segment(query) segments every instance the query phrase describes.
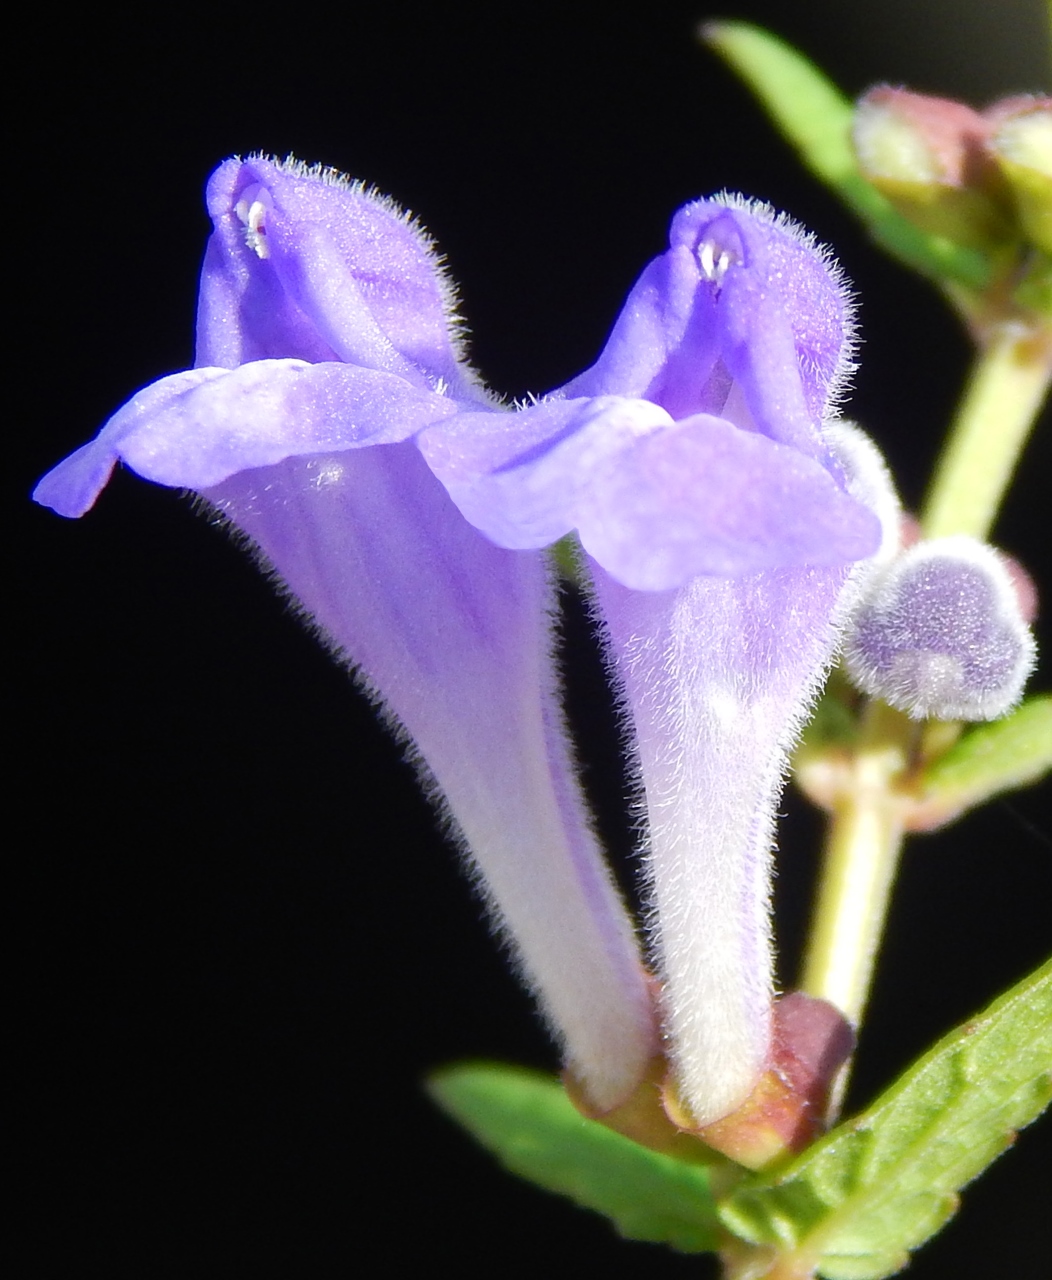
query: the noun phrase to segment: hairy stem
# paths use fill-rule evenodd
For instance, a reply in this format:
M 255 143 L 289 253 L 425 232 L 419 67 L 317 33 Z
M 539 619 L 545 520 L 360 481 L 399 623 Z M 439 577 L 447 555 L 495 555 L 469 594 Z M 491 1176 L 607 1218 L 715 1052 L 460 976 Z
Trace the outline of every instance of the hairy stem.
M 961 533 L 984 539 L 989 532 L 1052 378 L 1052 337 L 1046 327 L 1034 327 L 1007 320 L 994 329 L 978 355 L 932 481 L 922 514 L 923 533 L 929 538 Z
M 918 748 L 920 726 L 876 701 L 867 708 L 848 774 L 831 814 L 823 865 L 800 986 L 806 993 L 829 1000 L 858 1028 L 865 1009 L 903 842 L 902 808 L 896 791 Z M 1047 326 L 1026 326 L 1012 319 L 991 330 L 977 358 L 935 473 L 921 520 L 927 538 L 962 532 L 983 538 L 989 531 L 1052 376 L 1052 339 Z M 830 1110 L 835 1117 L 846 1083 L 846 1067 L 835 1088 Z
M 895 783 L 907 769 L 918 726 L 881 702 L 869 705 L 849 775 L 835 804 L 829 824 L 825 854 L 800 985 L 803 992 L 832 1002 L 857 1029 L 868 1001 L 876 956 L 882 938 L 893 883 L 899 863 L 904 833 L 901 803 L 895 792 Z M 830 1108 L 835 1115 L 847 1081 L 846 1068 L 837 1082 Z

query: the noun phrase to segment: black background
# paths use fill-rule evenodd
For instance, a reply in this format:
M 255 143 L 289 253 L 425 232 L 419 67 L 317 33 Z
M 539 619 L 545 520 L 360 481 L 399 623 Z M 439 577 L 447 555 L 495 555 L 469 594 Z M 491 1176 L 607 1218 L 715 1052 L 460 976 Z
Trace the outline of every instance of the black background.
M 19 1176 L 30 1193 L 31 1276 L 329 1276 L 451 1269 L 468 1276 L 524 1272 L 707 1277 L 711 1263 L 616 1239 L 604 1222 L 506 1177 L 422 1097 L 420 1078 L 439 1063 L 479 1055 L 552 1066 L 552 1054 L 503 964 L 404 764 L 344 675 L 330 665 L 243 558 L 172 493 L 120 474 L 87 519 L 67 523 L 27 503 L 30 484 L 145 382 L 190 364 L 197 266 L 208 229 L 200 193 L 210 169 L 231 152 L 292 152 L 369 179 L 423 217 L 460 280 L 476 361 L 493 386 L 513 395 L 558 385 L 593 359 L 635 274 L 661 247 L 670 215 L 684 200 L 726 187 L 771 200 L 834 246 L 862 299 L 863 361 L 851 410 L 884 445 L 908 502 L 916 502 L 962 378 L 967 343 L 935 294 L 874 251 L 832 199 L 805 175 L 739 86 L 692 37 L 704 4 L 632 0 L 613 6 L 322 5 L 306 0 L 285 9 L 155 7 L 129 18 L 95 5 L 62 22 L 41 6 L 14 61 L 16 144 L 6 168 L 14 322 L 24 344 L 7 367 L 14 594 L 12 687 L 20 710 L 11 819 L 15 947 L 9 970 L 26 1015 L 15 1039 L 14 1117 L 30 1134 Z M 928 1043 L 1042 960 L 1052 941 L 1052 831 L 1046 795 L 1030 791 L 909 848 L 855 1082 L 858 1106 Z M 815 56 L 853 94 L 881 78 L 980 102 L 1042 84 L 1048 55 L 1040 0 L 983 3 L 730 0 L 718 12 L 765 22 Z M 1049 1128 L 1046 1123 L 966 1194 L 963 1215 L 913 1263 L 917 1279 L 1040 1275 L 1036 1247 L 1047 1238 Z M 582 623 L 572 611 L 567 625 L 571 696 L 605 833 L 620 856 L 627 852 L 611 719 Z M 800 801 L 786 797 L 778 894 L 782 981 L 791 985 L 820 828 Z M 1031 445 L 997 538 L 1048 583 L 1048 437 Z

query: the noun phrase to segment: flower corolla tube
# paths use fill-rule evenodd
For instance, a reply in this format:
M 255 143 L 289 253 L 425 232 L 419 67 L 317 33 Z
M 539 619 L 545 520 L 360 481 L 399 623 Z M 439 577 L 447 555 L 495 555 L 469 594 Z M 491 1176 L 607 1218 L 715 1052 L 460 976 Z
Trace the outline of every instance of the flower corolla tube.
M 668 250 L 645 268 L 596 364 L 564 387 L 529 405 L 507 408 L 482 388 L 462 353 L 450 285 L 426 235 L 392 203 L 328 171 L 256 158 L 225 162 L 208 184 L 212 234 L 201 277 L 196 365 L 139 391 L 89 443 L 42 479 L 35 497 L 66 516 L 89 509 L 119 459 L 148 480 L 192 490 L 247 540 L 340 659 L 350 665 L 409 747 L 441 805 L 590 1106 L 599 1113 L 626 1101 L 660 1053 L 671 1061 L 675 1096 L 690 1125 L 706 1125 L 737 1108 L 769 1065 L 773 990 L 768 905 L 773 814 L 788 751 L 831 659 L 863 565 L 880 550 L 889 492 L 878 456 L 861 434 L 830 419 L 850 366 L 851 308 L 831 259 L 796 227 L 764 206 L 729 197 L 694 202 L 675 215 Z M 654 985 L 589 823 L 562 722 L 550 627 L 555 600 L 545 547 L 575 531 L 630 735 L 648 820 L 645 855 Z

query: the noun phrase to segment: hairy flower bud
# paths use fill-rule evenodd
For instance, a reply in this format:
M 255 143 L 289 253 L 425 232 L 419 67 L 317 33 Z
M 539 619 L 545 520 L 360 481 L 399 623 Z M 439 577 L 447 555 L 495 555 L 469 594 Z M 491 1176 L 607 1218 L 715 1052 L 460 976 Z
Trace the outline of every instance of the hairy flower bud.
M 1018 699 L 1035 660 L 1034 640 L 1025 623 L 1009 569 L 992 548 L 963 535 L 914 544 L 877 577 L 857 614 L 845 647 L 845 666 L 857 687 L 915 718 L 986 720 L 1004 715 Z

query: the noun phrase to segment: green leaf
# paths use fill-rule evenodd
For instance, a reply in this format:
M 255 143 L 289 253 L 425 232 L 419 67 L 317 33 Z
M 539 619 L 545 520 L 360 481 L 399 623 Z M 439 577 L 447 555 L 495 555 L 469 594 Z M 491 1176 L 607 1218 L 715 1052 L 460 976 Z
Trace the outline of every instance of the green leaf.
M 764 30 L 746 23 L 728 21 L 705 24 L 701 34 L 743 79 L 768 112 L 787 140 L 797 148 L 805 165 L 828 186 L 863 220 L 872 235 L 886 250 L 917 271 L 940 282 L 952 281 L 971 291 L 984 291 L 991 279 L 991 266 L 983 254 L 916 227 L 861 175 L 850 140 L 854 106 L 804 55 Z
M 956 1209 L 957 1192 L 1011 1143 L 1016 1129 L 1034 1120 L 1052 1097 L 1052 964 L 1051 960 L 972 1021 L 950 1034 L 915 1064 L 866 1113 L 838 1127 L 774 1177 L 753 1179 L 732 1193 L 719 1207 L 720 1220 L 733 1232 L 753 1244 L 774 1245 L 783 1251 L 785 1274 L 805 1274 L 809 1265 L 829 1280 L 878 1280 L 904 1267 L 910 1251 L 934 1234 Z
M 513 1173 L 609 1217 L 623 1236 L 633 1239 L 667 1244 L 685 1253 L 706 1252 L 718 1247 L 719 1230 L 707 1168 L 655 1152 L 579 1114 L 557 1081 L 538 1073 L 507 1065 L 482 1063 L 453 1066 L 440 1071 L 428 1081 L 429 1092 L 440 1107 L 467 1129 Z
M 959 739 L 949 751 L 926 769 L 922 776 L 917 797 L 910 810 L 909 825 L 911 830 L 929 830 L 942 825 L 1000 792 L 1026 786 L 1038 780 L 1052 769 L 1052 695 L 1030 698 L 1004 719 L 972 729 Z
M 583 553 L 576 532 L 571 532 L 554 543 L 547 549 L 555 572 L 562 579 L 580 588 L 585 588 L 588 578 L 587 570 L 583 567 Z

